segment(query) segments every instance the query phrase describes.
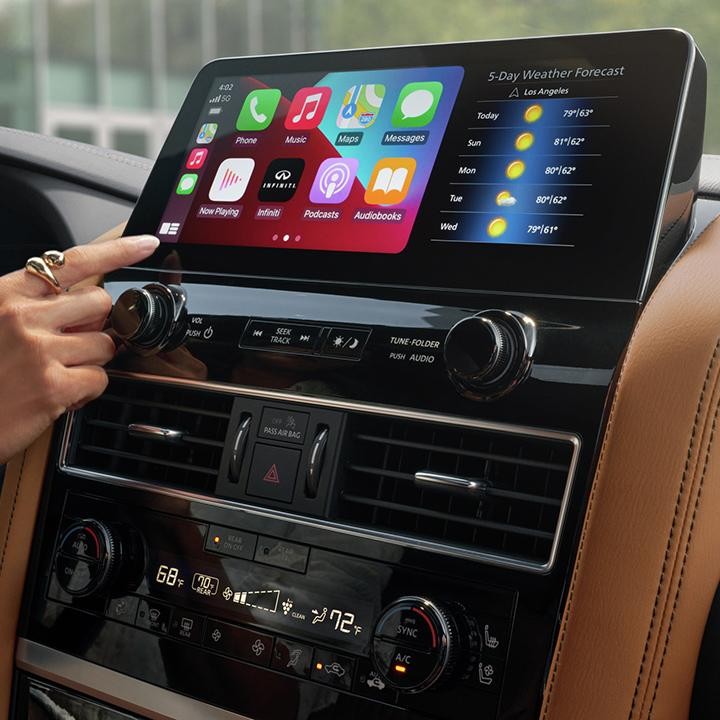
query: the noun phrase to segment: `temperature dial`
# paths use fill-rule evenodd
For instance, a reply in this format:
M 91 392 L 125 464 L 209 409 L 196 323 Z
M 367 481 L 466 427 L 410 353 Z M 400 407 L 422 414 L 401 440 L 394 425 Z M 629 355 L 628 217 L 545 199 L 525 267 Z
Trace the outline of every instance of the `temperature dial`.
M 467 617 L 460 607 L 449 603 L 439 603 L 425 598 L 409 596 L 399 599 L 384 610 L 376 625 L 373 638 L 372 657 L 376 671 L 390 687 L 409 693 L 418 693 L 457 677 L 465 676 L 476 659 L 478 644 L 474 621 Z
M 142 539 L 136 531 L 128 527 L 113 525 L 93 519 L 84 519 L 72 523 L 61 536 L 57 548 L 55 564 L 55 574 L 59 585 L 68 594 L 77 597 L 86 597 L 114 590 L 128 591 L 137 587 L 143 575 L 145 553 Z
M 450 379 L 461 394 L 473 400 L 491 400 L 508 392 L 526 377 L 531 365 L 536 343 L 535 323 L 529 318 L 519 313 L 496 310 L 488 310 L 463 319 L 451 328 L 446 338 L 444 350 L 445 362 Z
M 86 597 L 107 588 L 112 582 L 118 568 L 121 551 L 116 535 L 108 525 L 94 520 L 83 520 L 72 525 L 61 538 L 56 558 L 56 574 L 59 585 L 69 594 L 78 597 Z

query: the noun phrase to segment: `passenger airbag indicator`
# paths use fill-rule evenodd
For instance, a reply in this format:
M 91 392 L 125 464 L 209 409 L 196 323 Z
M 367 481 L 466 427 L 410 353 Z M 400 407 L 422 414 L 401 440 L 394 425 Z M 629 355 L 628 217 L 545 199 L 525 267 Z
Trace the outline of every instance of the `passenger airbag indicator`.
M 309 414 L 273 408 L 265 408 L 262 415 L 259 431 L 259 436 L 268 439 L 302 444 L 305 440 L 305 436 L 309 418 Z

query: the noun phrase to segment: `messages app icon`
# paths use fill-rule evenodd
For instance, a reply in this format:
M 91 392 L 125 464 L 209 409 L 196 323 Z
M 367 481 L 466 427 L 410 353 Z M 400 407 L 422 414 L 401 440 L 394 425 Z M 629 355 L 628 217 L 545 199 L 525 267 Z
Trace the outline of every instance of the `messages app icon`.
M 443 90 L 443 83 L 436 81 L 428 81 L 426 82 L 415 82 L 406 84 L 401 91 L 394 109 L 391 120 L 393 126 L 403 128 L 413 128 L 425 126 L 431 122 L 435 115 Z

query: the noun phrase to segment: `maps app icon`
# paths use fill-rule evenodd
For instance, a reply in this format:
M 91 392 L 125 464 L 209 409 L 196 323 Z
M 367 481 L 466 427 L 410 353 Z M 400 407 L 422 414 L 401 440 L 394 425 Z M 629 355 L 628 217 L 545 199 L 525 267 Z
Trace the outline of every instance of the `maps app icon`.
M 385 86 L 381 84 L 358 84 L 349 88 L 344 97 L 337 120 L 337 127 L 344 129 L 363 129 L 371 126 L 376 119 L 385 95 Z

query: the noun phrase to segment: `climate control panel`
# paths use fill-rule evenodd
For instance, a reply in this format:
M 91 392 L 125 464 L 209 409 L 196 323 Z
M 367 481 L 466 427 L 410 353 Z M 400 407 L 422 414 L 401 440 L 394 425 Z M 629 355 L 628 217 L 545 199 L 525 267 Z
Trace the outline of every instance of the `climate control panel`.
M 496 708 L 503 680 L 501 669 L 507 659 L 516 593 L 494 587 L 478 588 L 427 573 L 397 568 L 389 574 L 388 565 L 237 527 L 229 527 L 106 502 L 88 496 L 69 496 L 53 552 L 53 567 L 47 592 L 48 605 L 97 615 L 124 635 L 141 633 L 133 643 L 144 643 L 143 634 L 198 648 L 200 652 L 397 707 L 417 708 L 426 694 L 445 699 L 430 716 L 454 718 L 464 703 Z

